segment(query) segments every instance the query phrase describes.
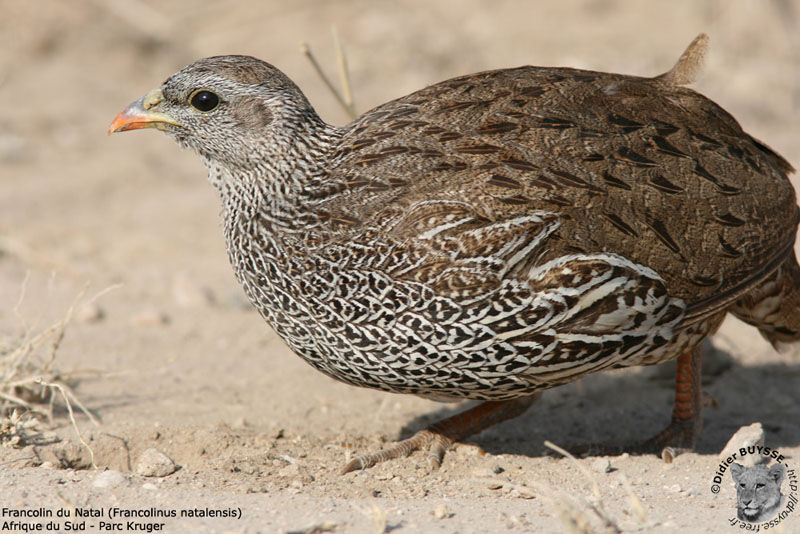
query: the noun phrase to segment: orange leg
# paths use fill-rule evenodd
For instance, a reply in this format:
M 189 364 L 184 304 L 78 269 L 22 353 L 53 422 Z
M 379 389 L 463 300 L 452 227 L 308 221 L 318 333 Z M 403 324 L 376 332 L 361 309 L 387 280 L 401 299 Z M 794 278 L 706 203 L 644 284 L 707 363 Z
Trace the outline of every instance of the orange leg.
M 681 354 L 677 360 L 674 407 L 670 424 L 655 436 L 641 443 L 631 446 L 613 446 L 593 445 L 572 447 L 572 453 L 579 455 L 618 455 L 627 452 L 643 454 L 657 453 L 669 464 L 675 456 L 693 449 L 702 428 L 702 409 L 703 403 L 701 385 L 701 353 L 699 347 L 694 347 Z
M 675 398 L 671 422 L 665 429 L 655 436 L 636 447 L 635 450 L 660 453 L 661 457 L 667 462 L 671 462 L 674 457 L 683 452 L 694 449 L 696 439 L 702 430 L 701 356 L 700 347 L 696 346 L 681 355 L 677 360 Z
M 384 461 L 406 456 L 415 451 L 425 448 L 429 449 L 428 459 L 432 469 L 440 467 L 443 456 L 453 443 L 484 430 L 489 427 L 522 414 L 533 402 L 539 398 L 538 394 L 532 396 L 504 401 L 488 401 L 463 412 L 438 422 L 426 429 L 418 432 L 410 438 L 399 442 L 387 449 L 355 458 L 344 467 L 342 474 L 361 469 L 366 469 Z

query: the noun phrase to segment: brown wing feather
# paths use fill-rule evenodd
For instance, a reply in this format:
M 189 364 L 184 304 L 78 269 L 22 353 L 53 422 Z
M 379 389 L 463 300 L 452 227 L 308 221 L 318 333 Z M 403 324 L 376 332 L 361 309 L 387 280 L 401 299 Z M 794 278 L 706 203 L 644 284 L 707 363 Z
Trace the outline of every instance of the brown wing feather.
M 737 294 L 770 266 L 773 253 L 792 240 L 797 222 L 795 194 L 785 175 L 792 168 L 780 157 L 742 131 L 737 122 L 719 106 L 690 89 L 670 85 L 660 80 L 561 68 L 521 67 L 458 78 L 437 84 L 370 111 L 350 127 L 335 157 L 337 173 L 352 190 L 346 198 L 330 201 L 329 210 L 349 210 L 358 220 L 377 222 L 382 228 L 400 213 L 424 201 L 443 201 L 442 206 L 468 205 L 476 217 L 471 223 L 452 228 L 448 235 L 543 212 L 557 213 L 561 224 L 549 237 L 544 251 L 529 258 L 530 266 L 570 253 L 615 253 L 654 270 L 664 278 L 669 293 L 690 303 L 729 302 L 715 296 Z M 407 223 L 386 231 L 402 241 L 416 237 Z M 359 179 L 369 175 L 371 187 Z M 431 231 L 432 222 L 417 232 Z

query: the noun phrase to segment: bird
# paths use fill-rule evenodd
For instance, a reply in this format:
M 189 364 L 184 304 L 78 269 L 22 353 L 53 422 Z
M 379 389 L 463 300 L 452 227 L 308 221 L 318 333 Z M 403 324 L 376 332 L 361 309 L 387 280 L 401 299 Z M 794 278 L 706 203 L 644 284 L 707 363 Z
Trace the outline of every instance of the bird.
M 747 133 L 724 108 L 690 88 L 708 47 L 708 36 L 700 34 L 670 70 L 653 78 L 562 67 L 525 66 L 486 71 L 448 79 L 379 106 L 341 127 L 322 120 L 297 85 L 273 65 L 249 56 L 214 56 L 194 62 L 118 113 L 108 133 L 155 127 L 200 156 L 220 197 L 226 250 L 236 276 L 253 306 L 293 351 L 320 372 L 351 385 L 445 401 L 481 401 L 382 450 L 357 456 L 344 467 L 343 474 L 420 451 L 436 469 L 453 443 L 523 413 L 543 391 L 603 370 L 678 360 L 671 422 L 663 431 L 631 448 L 665 456 L 692 449 L 702 428 L 701 342 L 714 333 L 728 312 L 750 324 L 775 345 L 800 340 L 800 270 L 793 250 L 800 213 L 788 175 L 795 170 L 781 155 Z

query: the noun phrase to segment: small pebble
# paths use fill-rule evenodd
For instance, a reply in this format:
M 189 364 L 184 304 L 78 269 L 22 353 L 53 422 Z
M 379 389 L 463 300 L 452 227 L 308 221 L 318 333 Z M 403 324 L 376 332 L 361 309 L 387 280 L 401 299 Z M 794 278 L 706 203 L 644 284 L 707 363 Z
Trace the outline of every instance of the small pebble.
M 213 305 L 215 301 L 214 295 L 210 288 L 199 284 L 189 278 L 186 274 L 180 273 L 173 278 L 172 289 L 172 294 L 177 304 L 184 308 L 197 308 L 199 307 Z
M 97 488 L 111 488 L 116 487 L 126 482 L 127 480 L 126 476 L 121 472 L 113 470 L 108 470 L 98 474 L 92 485 Z
M 455 443 L 455 450 L 460 454 L 464 454 L 470 456 L 485 456 L 486 452 L 478 445 L 469 441 L 464 443 Z
M 723 449 L 719 456 L 720 461 L 724 461 L 734 453 L 738 453 L 740 448 L 751 446 L 763 446 L 765 442 L 765 434 L 761 422 L 757 422 L 748 426 L 742 427 L 733 435 Z M 770 459 L 765 456 L 757 454 L 749 454 L 743 457 L 737 455 L 736 462 L 746 467 L 752 467 L 758 463 L 762 463 Z
M 161 326 L 169 323 L 169 318 L 167 314 L 158 310 L 152 309 L 144 310 L 131 317 L 130 321 L 133 326 L 143 327 L 152 326 Z
M 30 155 L 29 144 L 23 137 L 12 132 L 8 131 L 7 125 L 4 124 L 3 130 L 0 134 L 0 161 L 8 163 L 17 163 L 25 160 Z
M 292 478 L 297 476 L 300 472 L 298 464 L 289 464 L 284 467 L 277 473 L 281 476 L 286 477 L 290 477 Z
M 451 514 L 447 510 L 446 506 L 443 504 L 438 504 L 433 511 L 434 517 L 439 520 L 451 517 Z
M 509 496 L 514 498 L 533 499 L 536 497 L 533 490 L 525 486 L 518 485 L 514 485 L 509 492 Z
M 482 468 L 477 468 L 473 471 L 473 475 L 480 478 L 493 478 L 503 470 L 498 472 L 491 468 L 481 467 Z
M 170 475 L 176 471 L 177 467 L 171 458 L 159 450 L 154 448 L 149 448 L 141 455 L 135 469 L 136 473 L 143 476 L 154 477 L 162 477 Z
M 245 428 L 249 426 L 249 422 L 242 416 L 234 420 L 231 426 L 234 429 L 241 429 Z
M 611 472 L 612 468 L 610 462 L 607 458 L 598 458 L 592 462 L 591 467 L 593 471 L 600 473 L 606 473 Z
M 79 322 L 89 324 L 99 322 L 105 318 L 105 312 L 96 303 L 92 302 L 80 307 L 76 314 L 76 318 Z
M 338 530 L 338 523 L 335 521 L 324 521 L 324 522 L 307 527 L 299 529 L 287 531 L 287 534 L 319 534 L 323 533 L 332 532 Z

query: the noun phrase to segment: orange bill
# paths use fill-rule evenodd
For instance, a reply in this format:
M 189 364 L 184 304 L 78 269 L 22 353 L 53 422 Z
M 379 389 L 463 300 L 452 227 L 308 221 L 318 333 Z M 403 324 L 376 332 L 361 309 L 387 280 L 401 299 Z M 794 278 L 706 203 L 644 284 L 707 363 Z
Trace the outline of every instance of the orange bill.
M 180 123 L 167 114 L 156 110 L 157 106 L 163 101 L 163 96 L 160 89 L 156 89 L 132 103 L 119 113 L 112 122 L 108 130 L 108 134 L 125 131 L 144 128 L 155 128 L 163 130 L 168 125 L 175 125 L 180 126 Z

